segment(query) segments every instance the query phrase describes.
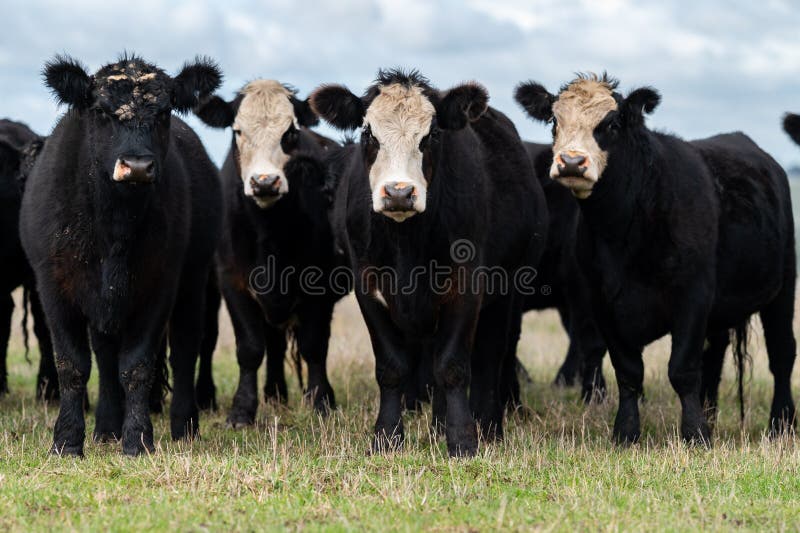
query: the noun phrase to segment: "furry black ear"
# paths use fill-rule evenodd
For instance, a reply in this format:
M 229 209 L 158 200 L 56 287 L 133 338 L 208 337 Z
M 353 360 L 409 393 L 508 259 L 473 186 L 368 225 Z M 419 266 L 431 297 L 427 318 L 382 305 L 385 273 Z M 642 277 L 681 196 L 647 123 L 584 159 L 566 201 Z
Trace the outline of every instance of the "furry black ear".
M 313 91 L 308 100 L 311 110 L 317 115 L 333 126 L 341 130 L 352 130 L 358 128 L 362 125 L 366 111 L 363 100 L 341 85 L 323 85 Z
M 516 88 L 514 94 L 514 98 L 531 118 L 538 121 L 547 122 L 553 117 L 552 106 L 556 99 L 543 85 L 532 81 L 520 83 Z
M 319 119 L 316 113 L 312 109 L 309 102 L 309 99 L 301 100 L 293 96 L 289 98 L 294 108 L 295 115 L 299 124 L 302 126 L 309 127 L 315 126 L 319 123 Z
M 436 105 L 437 117 L 437 122 L 440 128 L 454 130 L 464 128 L 470 122 L 476 121 L 487 111 L 489 97 L 488 93 L 484 87 L 476 82 L 469 82 L 451 89 L 445 93 Z
M 206 57 L 197 57 L 193 63 L 187 63 L 173 80 L 172 104 L 174 110 L 183 113 L 187 112 L 198 105 L 203 99 L 215 91 L 220 85 L 222 81 L 222 73 L 216 62 Z
M 89 107 L 93 101 L 92 90 L 93 80 L 83 65 L 78 61 L 66 55 L 58 55 L 46 63 L 42 72 L 45 85 L 50 88 L 52 92 L 59 102 L 81 110 Z
M 216 94 L 193 109 L 194 114 L 203 122 L 210 127 L 223 129 L 232 126 L 235 120 L 236 112 L 234 105 L 237 101 L 227 102 Z
M 0 172 L 4 175 L 9 175 L 16 174 L 19 168 L 22 155 L 20 148 L 14 140 L 5 135 L 0 134 Z
M 637 113 L 640 115 L 652 113 L 660 102 L 661 97 L 657 90 L 651 87 L 644 87 L 633 90 L 625 100 L 625 105 L 629 112 Z
M 795 143 L 800 144 L 800 115 L 788 113 L 784 116 L 783 127 L 786 132 L 791 138 Z

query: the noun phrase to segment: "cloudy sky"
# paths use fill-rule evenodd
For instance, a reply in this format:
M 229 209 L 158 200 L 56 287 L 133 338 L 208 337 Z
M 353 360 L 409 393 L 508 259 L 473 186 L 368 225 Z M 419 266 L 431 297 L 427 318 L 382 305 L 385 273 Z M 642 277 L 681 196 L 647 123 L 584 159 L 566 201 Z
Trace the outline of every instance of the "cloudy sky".
M 417 67 L 440 89 L 473 78 L 488 87 L 493 105 L 510 114 L 526 139 L 548 140 L 549 131 L 525 118 L 510 96 L 520 80 L 536 79 L 554 90 L 577 71 L 608 71 L 620 79 L 623 92 L 646 83 L 662 91 L 662 104 L 649 120 L 651 125 L 691 139 L 729 130 L 744 130 L 784 165 L 800 164 L 800 149 L 789 141 L 780 127 L 782 113 L 800 110 L 800 6 L 790 0 L 677 0 L 672 2 L 621 0 L 337 0 L 184 1 L 4 0 L 0 31 L 0 116 L 24 120 L 40 133 L 48 133 L 60 112 L 39 79 L 42 63 L 56 53 L 68 52 L 95 70 L 124 50 L 133 51 L 175 73 L 184 61 L 200 53 L 218 59 L 226 76 L 222 93 L 228 97 L 247 80 L 265 76 L 293 84 L 304 95 L 321 82 L 342 82 L 359 94 L 381 67 Z M 210 130 L 193 120 L 214 160 L 223 160 L 229 133 Z

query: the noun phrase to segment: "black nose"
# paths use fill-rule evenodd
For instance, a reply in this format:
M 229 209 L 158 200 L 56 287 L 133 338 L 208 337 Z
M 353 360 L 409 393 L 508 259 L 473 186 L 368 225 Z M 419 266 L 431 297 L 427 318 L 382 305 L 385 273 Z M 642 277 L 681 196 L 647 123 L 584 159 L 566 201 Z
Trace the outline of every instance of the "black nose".
M 144 183 L 151 182 L 155 179 L 155 162 L 153 158 L 148 156 L 125 156 L 118 159 L 114 177 L 115 181 L 140 182 Z
M 279 195 L 279 191 L 281 183 L 281 179 L 279 175 L 275 174 L 252 176 L 250 179 L 251 188 L 254 196 L 258 197 L 275 196 Z
M 390 182 L 385 185 L 383 189 L 383 198 L 384 210 L 389 211 L 406 211 L 413 210 L 414 201 L 416 197 L 416 190 L 414 185 L 403 182 Z
M 560 161 L 558 165 L 559 174 L 562 176 L 582 176 L 585 172 L 587 168 L 585 164 L 587 158 L 582 155 L 577 155 L 573 156 L 563 151 L 559 156 Z

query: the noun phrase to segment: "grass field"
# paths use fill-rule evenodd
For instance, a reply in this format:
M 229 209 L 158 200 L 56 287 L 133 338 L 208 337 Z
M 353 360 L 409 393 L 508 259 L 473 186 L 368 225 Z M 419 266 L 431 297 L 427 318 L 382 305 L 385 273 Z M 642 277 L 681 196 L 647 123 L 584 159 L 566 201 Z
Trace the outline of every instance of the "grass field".
M 528 315 L 519 352 L 534 381 L 525 388 L 525 400 L 536 415 L 527 420 L 509 419 L 504 444 L 481 447 L 476 459 L 448 460 L 444 442 L 432 440 L 428 432 L 430 410 L 406 417 L 406 448 L 391 456 L 366 455 L 378 399 L 367 332 L 352 298 L 337 306 L 329 367 L 341 408 L 324 421 L 302 406 L 294 379 L 289 408 L 261 405 L 256 427 L 237 431 L 225 429 L 225 412 L 235 388 L 237 373 L 230 327 L 225 316 L 214 369 L 223 410 L 201 418 L 202 439 L 191 443 L 171 443 L 167 417 L 155 417 L 157 454 L 134 459 L 122 456 L 120 445 L 87 443 L 85 460 L 48 456 L 57 407 L 37 404 L 33 397 L 35 366 L 25 362 L 19 336 L 12 340 L 10 359 L 10 395 L 0 401 L 0 531 L 83 530 L 145 530 L 212 531 L 281 529 L 460 530 L 688 530 L 705 529 L 800 530 L 800 453 L 795 439 L 768 440 L 764 435 L 772 389 L 759 324 L 751 340 L 755 363 L 747 384 L 747 416 L 743 427 L 739 422 L 733 368 L 728 360 L 721 390 L 721 413 L 712 450 L 686 448 L 677 436 L 678 402 L 666 379 L 666 338 L 646 350 L 646 401 L 642 407 L 643 441 L 630 449 L 619 449 L 609 443 L 617 392 L 608 361 L 604 370 L 611 379 L 611 395 L 606 404 L 584 408 L 576 390 L 556 390 L 550 384 L 567 345 L 554 312 Z M 93 373 L 89 393 L 96 402 L 96 377 Z M 91 435 L 93 417 L 89 415 L 87 431 Z

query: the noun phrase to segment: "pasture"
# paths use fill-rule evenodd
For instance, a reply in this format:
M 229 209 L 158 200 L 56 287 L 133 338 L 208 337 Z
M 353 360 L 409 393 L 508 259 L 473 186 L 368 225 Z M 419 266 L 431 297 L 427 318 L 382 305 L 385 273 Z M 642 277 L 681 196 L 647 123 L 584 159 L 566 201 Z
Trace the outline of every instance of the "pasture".
M 610 444 L 617 389 L 608 359 L 603 367 L 610 386 L 610 402 L 586 408 L 580 403 L 578 389 L 558 390 L 550 385 L 568 344 L 555 312 L 531 313 L 525 317 L 519 355 L 533 379 L 522 388 L 530 417 L 509 416 L 504 444 L 480 447 L 477 458 L 449 460 L 443 439 L 429 435 L 430 408 L 406 416 L 406 445 L 404 451 L 388 456 L 367 456 L 378 396 L 368 335 L 352 296 L 337 304 L 328 366 L 340 409 L 323 421 L 300 403 L 296 377 L 290 380 L 289 408 L 260 405 L 256 427 L 236 431 L 225 428 L 225 411 L 230 405 L 238 374 L 229 322 L 224 313 L 214 367 L 221 410 L 201 417 L 201 441 L 172 443 L 167 415 L 154 416 L 157 453 L 139 458 L 123 457 L 120 445 L 87 442 L 85 460 L 48 456 L 57 407 L 34 403 L 35 364 L 25 362 L 17 312 L 9 359 L 10 395 L 0 400 L 0 531 L 70 530 L 117 530 L 244 531 L 270 529 L 463 530 L 695 530 L 700 529 L 796 530 L 800 521 L 800 454 L 795 438 L 771 441 L 764 436 L 772 385 L 759 324 L 754 320 L 751 342 L 753 365 L 746 378 L 746 419 L 743 427 L 739 422 L 734 369 L 728 356 L 721 386 L 721 409 L 712 450 L 687 448 L 678 435 L 679 403 L 666 377 L 669 340 L 664 338 L 647 349 L 642 442 L 626 450 Z M 96 367 L 88 386 L 93 406 L 97 398 Z M 800 390 L 800 373 L 794 372 L 793 391 Z M 91 435 L 95 419 L 87 417 L 87 434 Z M 36 363 L 39 355 L 34 348 L 30 358 Z

